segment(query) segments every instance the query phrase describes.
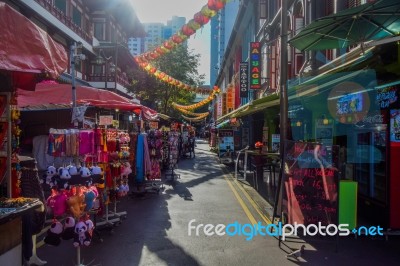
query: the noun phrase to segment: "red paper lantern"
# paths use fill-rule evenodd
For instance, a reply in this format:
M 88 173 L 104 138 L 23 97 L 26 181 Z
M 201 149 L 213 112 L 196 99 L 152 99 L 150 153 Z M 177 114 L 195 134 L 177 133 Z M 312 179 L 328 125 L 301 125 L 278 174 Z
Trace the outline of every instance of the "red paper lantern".
M 171 39 L 172 39 L 172 41 L 178 44 L 183 42 L 183 39 L 179 36 L 175 34 L 176 35 L 173 35 Z
M 225 4 L 223 1 L 219 0 L 208 0 L 208 5 L 207 5 L 209 9 L 217 11 L 223 8 Z
M 187 25 L 184 25 L 182 28 L 182 30 L 183 34 L 189 37 L 190 36 L 194 34 L 195 32 L 195 30 L 194 30 Z
M 164 47 L 168 49 L 169 50 L 170 50 L 174 48 L 174 43 L 173 42 L 168 40 L 169 41 L 165 41 L 163 45 L 164 45 Z
M 200 12 L 199 12 L 194 15 L 194 19 L 198 24 L 203 25 L 207 24 L 209 22 L 210 18 L 205 16 Z

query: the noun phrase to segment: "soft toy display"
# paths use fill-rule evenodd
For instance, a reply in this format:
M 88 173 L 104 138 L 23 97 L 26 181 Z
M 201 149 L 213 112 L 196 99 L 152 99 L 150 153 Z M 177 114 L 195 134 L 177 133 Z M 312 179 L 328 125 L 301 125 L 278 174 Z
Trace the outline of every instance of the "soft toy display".
M 69 211 L 73 216 L 74 218 L 79 219 L 81 216 L 85 208 L 85 197 L 81 191 L 80 187 L 76 187 L 71 189 L 71 193 L 73 193 L 67 199 L 67 204 Z
M 132 172 L 131 166 L 129 162 L 125 162 L 121 167 L 122 168 L 121 171 L 121 178 L 126 179 L 128 178 L 129 174 L 133 173 Z
M 75 233 L 73 245 L 76 247 L 81 246 L 86 246 L 90 245 L 91 241 L 91 239 L 90 235 L 88 231 L 88 225 L 83 221 L 79 221 L 75 226 Z
M 67 166 L 68 171 L 71 176 L 80 174 L 78 172 L 78 171 L 77 167 L 74 165 L 71 165 Z
M 88 211 L 92 209 L 94 204 L 94 202 L 97 196 L 96 195 L 95 191 L 89 189 L 84 193 L 85 199 L 85 211 Z
M 56 190 L 54 187 L 52 190 L 52 194 L 48 197 L 47 202 L 46 201 L 48 207 L 52 210 L 52 213 L 54 217 L 59 217 L 65 214 L 66 213 L 67 205 L 67 196 L 65 192 Z
M 85 167 L 81 167 L 80 169 L 79 167 L 79 173 L 81 176 L 82 181 L 83 179 L 83 184 L 90 186 L 92 183 L 91 177 L 91 173 L 89 169 L 90 168 Z
M 55 167 L 53 166 L 49 166 L 47 169 L 46 173 L 44 177 L 45 178 L 41 180 L 42 185 L 44 182 L 49 185 L 52 186 L 56 185 L 55 182 L 55 178 L 54 178 L 57 173 L 57 171 Z
M 101 167 L 97 166 L 91 166 L 89 169 L 91 173 L 91 175 L 101 175 L 103 173 L 103 169 Z
M 63 233 L 62 231 L 62 236 L 61 236 L 63 240 L 69 240 L 74 238 L 75 220 L 73 217 L 67 217 L 64 222 Z
M 49 245 L 56 246 L 58 246 L 61 242 L 61 235 L 63 231 L 63 227 L 61 223 L 57 220 L 54 220 L 47 232 L 47 234 L 45 238 L 44 237 L 44 242 Z
M 92 239 L 94 227 L 94 223 L 89 219 L 87 219 L 84 221 L 88 229 L 87 228 L 88 236 L 88 240 L 89 244 L 87 245 L 90 245 Z
M 71 176 L 68 170 L 68 168 L 61 167 L 58 169 L 58 173 L 59 177 L 57 180 L 57 185 L 59 189 L 68 189 L 69 187 L 68 181 L 71 179 Z

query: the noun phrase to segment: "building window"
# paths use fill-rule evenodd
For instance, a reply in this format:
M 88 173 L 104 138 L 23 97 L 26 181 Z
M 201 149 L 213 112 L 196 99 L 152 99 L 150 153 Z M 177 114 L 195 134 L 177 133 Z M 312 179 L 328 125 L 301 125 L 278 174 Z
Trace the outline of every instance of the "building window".
M 104 39 L 104 23 L 102 22 L 95 22 L 94 25 L 94 37 L 98 39 L 99 40 L 103 41 Z
M 361 5 L 361 0 L 348 0 L 348 8 L 356 7 L 357 6 Z
M 267 1 L 268 0 L 259 0 L 259 13 L 260 19 L 266 19 L 268 18 Z
M 66 0 L 54 0 L 54 6 L 65 14 L 66 14 Z
M 325 15 L 329 15 L 334 13 L 334 0 L 325 0 Z
M 78 9 L 78 8 L 74 6 L 73 9 L 72 19 L 74 23 L 75 24 L 79 26 L 80 28 L 81 26 L 82 15 L 81 13 Z

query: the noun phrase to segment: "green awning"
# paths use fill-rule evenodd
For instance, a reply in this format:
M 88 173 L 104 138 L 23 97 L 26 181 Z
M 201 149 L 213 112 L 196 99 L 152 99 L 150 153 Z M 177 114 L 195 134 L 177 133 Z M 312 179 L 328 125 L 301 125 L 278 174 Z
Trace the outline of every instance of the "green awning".
M 347 9 L 325 17 L 319 18 L 303 28 L 298 34 L 289 41 L 291 45 L 300 50 L 321 50 L 343 48 L 372 40 L 377 40 L 389 37 L 397 36 L 400 31 L 400 1 L 377 0 L 377 1 L 361 5 L 353 8 Z
M 255 100 L 248 105 L 248 108 L 243 109 L 239 111 L 232 115 L 232 117 L 237 118 L 247 116 L 251 114 L 265 110 L 266 108 L 274 106 L 279 105 L 279 95 L 277 94 L 272 94 L 265 97 Z

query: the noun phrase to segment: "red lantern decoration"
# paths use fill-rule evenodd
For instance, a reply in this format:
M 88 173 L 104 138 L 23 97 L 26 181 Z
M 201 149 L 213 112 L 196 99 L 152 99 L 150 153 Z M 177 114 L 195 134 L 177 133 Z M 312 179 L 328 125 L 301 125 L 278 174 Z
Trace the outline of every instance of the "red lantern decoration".
M 195 30 L 194 30 L 187 25 L 184 25 L 182 28 L 182 30 L 183 34 L 184 34 L 189 37 L 190 36 L 194 34 L 195 32 Z
M 155 67 L 151 67 L 153 68 L 150 68 L 149 72 L 152 74 L 154 74 L 155 73 L 157 69 Z
M 164 47 L 168 49 L 169 50 L 170 50 L 174 48 L 174 43 L 173 42 L 168 40 L 169 41 L 165 41 L 163 45 L 164 45 Z
M 207 5 L 209 9 L 217 11 L 223 8 L 225 4 L 223 1 L 219 0 L 208 0 L 208 5 Z
M 171 39 L 172 39 L 172 41 L 178 44 L 183 42 L 183 39 L 179 36 L 175 34 L 176 35 L 173 35 Z
M 210 19 L 210 18 L 205 16 L 200 12 L 199 12 L 194 15 L 194 21 L 201 25 L 204 25 L 208 23 Z

